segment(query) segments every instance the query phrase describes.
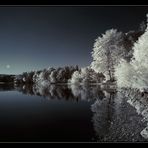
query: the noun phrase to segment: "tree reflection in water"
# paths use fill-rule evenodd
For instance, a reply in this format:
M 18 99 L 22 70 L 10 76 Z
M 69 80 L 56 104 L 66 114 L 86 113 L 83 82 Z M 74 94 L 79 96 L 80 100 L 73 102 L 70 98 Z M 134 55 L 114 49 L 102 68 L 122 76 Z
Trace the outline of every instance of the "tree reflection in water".
M 61 99 L 77 101 L 82 100 L 91 101 L 95 100 L 99 97 L 100 98 L 105 94 L 101 91 L 99 86 L 90 86 L 84 87 L 84 86 L 66 85 L 56 85 L 42 86 L 42 87 L 35 85 L 20 85 L 15 87 L 16 90 L 22 92 L 23 94 L 32 95 L 42 96 L 47 99 L 49 100 L 52 99 Z
M 142 94 L 139 90 L 135 89 L 127 89 L 129 90 L 124 90 L 123 93 L 127 95 L 125 96 L 128 97 L 128 101 L 127 102 L 136 109 L 136 112 L 143 117 L 142 122 L 146 123 L 147 125 L 140 133 L 145 139 L 148 139 L 148 97 L 148 93 L 144 92 L 146 93 L 143 92 Z
M 107 141 L 112 142 L 112 141 L 116 142 L 120 141 L 122 142 L 143 141 L 147 141 L 147 139 L 144 139 L 140 134 L 143 129 L 145 125 L 141 122 L 142 118 L 143 117 L 139 115 L 135 112 L 135 108 L 131 107 L 131 106 L 128 102 L 130 98 L 129 97 L 129 96 L 125 90 L 118 90 L 118 92 L 116 93 L 105 93 L 105 96 L 103 100 L 98 99 L 95 102 L 91 107 L 91 109 L 94 114 L 92 120 L 93 120 L 94 130 L 96 131 L 97 141 Z
M 132 89 L 121 89 L 117 91 L 113 90 L 103 90 L 99 85 L 95 86 L 89 86 L 63 85 L 54 85 L 44 86 L 40 87 L 36 85 L 20 85 L 18 86 L 10 86 L 12 87 L 5 86 L 0 88 L 1 91 L 6 90 L 16 90 L 24 94 L 31 95 L 43 96 L 46 100 L 55 99 L 63 100 L 63 99 L 71 101 L 78 101 L 82 100 L 87 101 L 91 101 L 92 105 L 91 106 L 91 110 L 93 114 L 92 119 L 94 130 L 96 134 L 95 140 L 98 141 L 127 141 L 127 142 L 132 141 L 147 141 L 148 139 L 148 94 L 144 93 L 140 93 L 138 90 Z

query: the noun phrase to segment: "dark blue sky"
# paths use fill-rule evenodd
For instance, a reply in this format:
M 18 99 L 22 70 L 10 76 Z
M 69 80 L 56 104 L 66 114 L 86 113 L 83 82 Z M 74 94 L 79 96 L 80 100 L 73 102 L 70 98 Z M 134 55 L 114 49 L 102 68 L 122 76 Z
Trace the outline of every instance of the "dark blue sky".
M 77 64 L 81 67 L 86 66 L 90 64 L 92 59 L 90 54 L 92 50 L 93 46 L 94 40 L 108 29 L 116 28 L 120 31 L 127 32 L 127 31 L 137 29 L 140 23 L 144 20 L 146 20 L 146 14 L 148 11 L 148 7 L 143 7 L 141 6 L 137 7 L 133 6 L 128 7 L 114 6 L 82 7 L 55 7 L 51 6 L 49 7 L 0 7 L 0 73 L 13 74 L 21 73 L 24 71 L 28 71 L 41 69 L 53 66 L 54 67 L 69 65 L 75 65 Z

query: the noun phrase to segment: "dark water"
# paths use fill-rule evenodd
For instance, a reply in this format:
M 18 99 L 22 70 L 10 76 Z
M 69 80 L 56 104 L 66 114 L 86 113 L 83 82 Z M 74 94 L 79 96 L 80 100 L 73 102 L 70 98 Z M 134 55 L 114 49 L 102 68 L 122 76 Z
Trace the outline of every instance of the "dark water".
M 79 87 L 75 86 L 66 86 L 68 85 L 58 86 L 52 85 L 47 87 L 27 86 L 21 86 L 1 85 L 0 88 L 0 141 L 18 141 L 45 142 L 72 142 L 70 141 L 79 142 L 96 142 L 94 141 L 103 142 L 136 142 L 147 141 L 146 132 L 143 137 L 140 133 L 147 127 L 146 112 L 144 116 L 142 111 L 146 111 L 147 108 L 146 103 L 148 102 L 140 102 L 142 97 L 144 101 L 145 99 L 141 94 L 138 96 L 136 91 L 129 90 L 119 91 L 100 89 L 100 86 Z

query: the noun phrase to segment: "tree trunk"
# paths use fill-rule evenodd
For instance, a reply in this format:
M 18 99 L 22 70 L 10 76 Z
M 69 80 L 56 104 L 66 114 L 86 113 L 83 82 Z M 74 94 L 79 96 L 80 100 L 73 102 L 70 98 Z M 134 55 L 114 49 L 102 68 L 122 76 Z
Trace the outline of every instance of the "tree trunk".
M 109 73 L 110 81 L 112 79 L 111 72 L 109 69 Z

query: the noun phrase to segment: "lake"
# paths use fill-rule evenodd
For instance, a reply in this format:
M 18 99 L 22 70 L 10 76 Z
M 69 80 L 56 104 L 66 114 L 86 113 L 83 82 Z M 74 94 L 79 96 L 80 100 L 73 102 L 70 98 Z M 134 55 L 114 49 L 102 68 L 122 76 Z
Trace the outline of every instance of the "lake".
M 70 86 L 64 85 L 60 86 L 52 85 L 44 87 L 34 86 L 18 86 L 0 84 L 0 141 L 24 142 L 144 142 L 148 141 L 147 134 L 144 130 L 147 128 L 147 116 L 146 112 L 148 107 L 146 99 L 143 98 L 146 97 L 137 94 L 132 90 L 122 90 L 117 91 L 113 90 L 107 90 L 103 89 L 98 86 Z

